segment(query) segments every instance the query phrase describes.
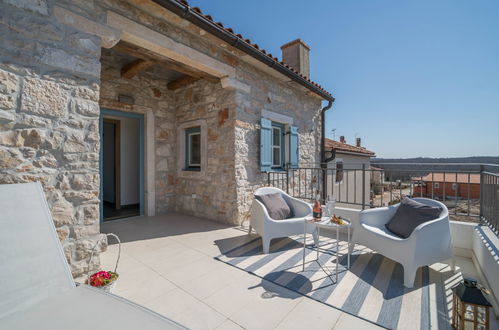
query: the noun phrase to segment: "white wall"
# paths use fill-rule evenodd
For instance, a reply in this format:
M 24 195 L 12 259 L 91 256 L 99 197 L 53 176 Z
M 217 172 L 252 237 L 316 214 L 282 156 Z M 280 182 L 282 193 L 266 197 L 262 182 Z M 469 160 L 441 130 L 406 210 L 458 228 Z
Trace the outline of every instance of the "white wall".
M 115 144 L 114 125 L 105 123 L 104 122 L 103 129 L 103 147 L 106 152 L 103 155 L 103 200 L 108 202 L 115 203 L 115 182 L 114 165 L 115 161 L 114 142 Z
M 491 294 L 487 296 L 488 301 L 494 306 L 495 314 L 499 316 L 499 237 L 495 235 L 489 227 L 485 226 L 478 226 L 473 229 L 472 242 L 473 260 L 478 269 L 481 276 L 485 281 L 486 286 L 491 290 Z
M 344 154 L 337 152 L 336 159 L 328 163 L 328 168 L 332 168 L 335 169 L 337 160 L 343 160 L 343 169 L 355 169 L 358 171 L 343 171 L 343 179 L 341 183 L 336 183 L 336 171 L 328 172 L 327 194 L 339 201 L 346 203 L 362 203 L 362 164 L 365 164 L 366 169 L 369 169 L 370 165 L 370 158 L 368 157 Z M 366 205 L 369 205 L 370 199 L 370 187 L 371 175 L 370 171 L 365 171 L 365 201 Z
M 139 143 L 139 120 L 132 118 L 120 118 L 121 124 L 121 187 L 121 205 L 137 204 L 140 203 L 140 166 Z

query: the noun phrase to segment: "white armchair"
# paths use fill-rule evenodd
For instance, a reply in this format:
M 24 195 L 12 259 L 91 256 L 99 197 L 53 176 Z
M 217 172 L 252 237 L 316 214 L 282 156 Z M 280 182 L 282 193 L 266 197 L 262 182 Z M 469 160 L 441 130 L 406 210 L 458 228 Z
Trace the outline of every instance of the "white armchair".
M 294 214 L 294 218 L 279 220 L 275 220 L 270 217 L 265 206 L 258 200 L 254 198 L 251 208 L 251 213 L 249 233 L 254 229 L 262 238 L 263 250 L 265 254 L 269 254 L 270 242 L 274 238 L 286 237 L 304 233 L 305 217 L 312 215 L 312 207 L 307 203 L 290 196 L 280 189 L 271 187 L 264 187 L 256 190 L 255 195 L 263 195 L 275 193 L 280 193 L 291 208 Z M 312 233 L 315 243 L 319 242 L 315 224 L 306 223 L 306 233 Z
M 449 223 L 448 210 L 444 204 L 434 200 L 423 198 L 414 198 L 415 201 L 432 206 L 441 207 L 442 211 L 440 215 L 437 219 L 423 223 L 414 229 L 411 235 L 405 239 L 395 235 L 385 228 L 385 224 L 392 218 L 400 204 L 361 211 L 358 225 L 355 227 L 350 246 L 351 253 L 356 243 L 363 245 L 401 264 L 404 270 L 404 286 L 408 288 L 412 288 L 414 283 L 416 272 L 419 267 L 430 265 L 436 262 L 451 259 L 450 265 L 454 271 L 454 265 L 452 259 L 452 242 Z

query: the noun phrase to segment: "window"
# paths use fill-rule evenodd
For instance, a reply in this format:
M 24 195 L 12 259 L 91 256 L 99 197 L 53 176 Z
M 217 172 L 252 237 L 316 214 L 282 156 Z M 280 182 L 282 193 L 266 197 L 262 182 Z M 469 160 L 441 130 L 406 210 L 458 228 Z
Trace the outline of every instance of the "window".
M 186 146 L 186 150 L 185 154 L 186 156 L 185 165 L 185 169 L 188 170 L 199 171 L 201 167 L 201 134 L 200 127 L 193 127 L 185 130 Z
M 284 129 L 284 125 L 278 123 L 272 122 L 272 155 L 271 153 L 272 159 L 272 168 L 284 168 L 284 135 L 283 133 Z
M 260 143 L 260 166 L 262 172 L 268 172 L 274 170 L 282 170 L 289 166 L 289 168 L 297 168 L 299 159 L 299 139 L 298 128 L 290 125 L 277 122 L 265 118 L 261 118 Z
M 343 161 L 339 160 L 337 160 L 336 163 L 336 183 L 340 183 L 343 179 Z
M 433 185 L 434 188 L 437 189 L 439 188 L 439 183 L 437 182 L 436 181 Z

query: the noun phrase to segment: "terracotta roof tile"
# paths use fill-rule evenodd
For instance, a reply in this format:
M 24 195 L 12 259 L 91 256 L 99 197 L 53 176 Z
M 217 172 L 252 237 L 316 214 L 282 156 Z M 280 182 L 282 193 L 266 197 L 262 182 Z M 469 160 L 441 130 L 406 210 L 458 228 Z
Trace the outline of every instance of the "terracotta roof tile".
M 279 59 L 258 46 L 258 44 L 252 44 L 250 39 L 246 39 L 240 34 L 236 34 L 232 28 L 225 28 L 221 22 L 215 22 L 211 15 L 203 14 L 202 10 L 198 7 L 191 7 L 192 10 L 201 15 L 210 21 L 219 26 L 223 28 L 234 36 L 242 40 L 261 53 L 271 58 L 279 64 L 284 66 L 289 69 L 297 75 L 316 86 L 322 91 L 328 95 L 332 97 L 332 94 L 326 90 L 320 85 L 312 81 L 307 77 L 303 76 L 303 75 L 293 68 L 279 61 Z M 185 0 L 174 0 L 186 6 L 189 6 L 189 3 Z
M 362 154 L 370 156 L 374 156 L 376 154 L 375 153 L 363 147 L 359 147 L 351 145 L 337 141 L 326 138 L 325 139 L 325 145 L 326 149 L 334 149 L 339 151 L 343 151 Z

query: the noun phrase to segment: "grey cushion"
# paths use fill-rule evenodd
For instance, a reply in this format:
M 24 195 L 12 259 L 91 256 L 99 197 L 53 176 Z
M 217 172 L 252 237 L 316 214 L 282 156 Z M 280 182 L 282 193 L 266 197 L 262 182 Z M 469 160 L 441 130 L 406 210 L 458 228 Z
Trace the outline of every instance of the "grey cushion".
M 267 210 L 270 217 L 275 220 L 280 220 L 290 218 L 294 216 L 292 209 L 290 207 L 280 193 L 274 193 L 270 194 L 260 195 L 255 195 L 256 199 L 263 203 Z
M 406 197 L 402 199 L 402 200 L 395 214 L 385 226 L 391 232 L 403 238 L 408 238 L 416 227 L 425 222 L 437 219 L 442 211 L 442 208 L 429 206 L 418 202 Z

